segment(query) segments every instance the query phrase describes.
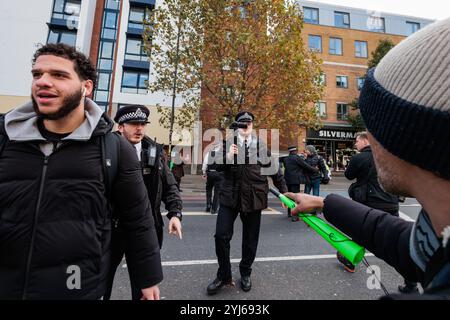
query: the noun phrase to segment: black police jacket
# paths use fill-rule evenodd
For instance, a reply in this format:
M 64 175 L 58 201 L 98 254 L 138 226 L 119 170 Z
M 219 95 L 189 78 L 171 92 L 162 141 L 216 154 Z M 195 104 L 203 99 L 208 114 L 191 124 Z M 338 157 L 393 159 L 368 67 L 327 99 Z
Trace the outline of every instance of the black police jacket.
M 240 212 L 252 212 L 265 209 L 268 205 L 268 197 L 269 188 L 267 175 L 263 175 L 261 169 L 270 167 L 273 160 L 269 151 L 263 143 L 258 143 L 254 137 L 247 153 L 249 155 L 248 159 L 253 159 L 253 161 L 248 160 L 245 165 L 245 148 L 238 145 L 239 152 L 238 163 L 244 163 L 235 165 L 226 159 L 227 147 L 233 143 L 233 141 L 224 142 L 223 147 L 211 156 L 212 162 L 216 164 L 217 171 L 223 172 L 223 178 L 219 194 L 220 204 L 224 206 L 231 207 L 240 210 Z M 280 169 L 279 171 L 278 163 L 274 164 L 277 172 L 270 175 L 274 184 L 282 193 L 287 192 L 287 187 Z
M 313 173 L 317 173 L 320 171 L 314 167 L 309 165 L 302 157 L 297 154 L 293 153 L 288 155 L 287 157 L 283 158 L 283 163 L 285 168 L 284 175 L 285 180 L 288 185 L 293 184 L 291 185 L 305 184 L 309 182 L 307 176 Z
M 169 219 L 178 214 L 181 216 L 182 208 L 182 202 L 180 193 L 178 189 L 176 181 L 172 173 L 167 165 L 165 154 L 162 145 L 157 143 L 148 137 L 144 137 L 142 141 L 142 146 L 141 163 L 144 180 L 152 207 L 156 228 L 159 229 L 158 235 L 161 234 L 161 230 L 164 225 L 163 219 L 161 213 L 161 202 L 164 202 L 166 211 L 168 211 L 167 216 Z

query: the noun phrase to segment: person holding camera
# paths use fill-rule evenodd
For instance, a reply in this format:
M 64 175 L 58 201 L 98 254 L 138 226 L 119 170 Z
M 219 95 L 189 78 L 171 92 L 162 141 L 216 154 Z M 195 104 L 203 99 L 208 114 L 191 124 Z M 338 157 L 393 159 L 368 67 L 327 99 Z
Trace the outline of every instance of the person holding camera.
M 181 240 L 182 236 L 182 228 L 181 224 L 182 216 L 182 202 L 175 178 L 167 166 L 165 153 L 162 145 L 157 143 L 145 135 L 145 129 L 148 123 L 148 117 L 150 112 L 147 107 L 140 105 L 128 105 L 119 109 L 116 114 L 114 120 L 118 125 L 118 133 L 125 137 L 133 146 L 141 165 L 142 173 L 148 196 L 151 204 L 159 246 L 161 249 L 163 240 L 163 228 L 164 224 L 161 212 L 161 201 L 165 203 L 165 207 L 168 212 L 166 216 L 169 220 L 169 224 L 168 228 L 169 234 L 177 235 Z M 109 281 L 109 290 L 111 290 L 115 271 L 122 260 L 124 243 L 119 230 L 113 234 L 114 247 L 113 256 L 113 266 Z M 139 299 L 138 291 L 134 285 L 133 279 L 130 278 L 131 282 L 133 300 Z M 110 296 L 106 294 L 106 299 Z
M 282 192 L 288 192 L 282 173 L 277 167 L 269 173 L 264 171 L 272 165 L 278 166 L 278 162 L 270 159 L 271 155 L 265 144 L 252 134 L 253 128 L 254 115 L 247 111 L 240 111 L 235 118 L 235 123 L 231 126 L 235 131 L 234 140 L 225 140 L 222 149 L 217 152 L 214 161 L 217 165 L 215 169 L 223 173 L 223 181 L 220 193 L 220 206 L 216 223 L 215 238 L 215 248 L 219 266 L 216 279 L 208 285 L 207 290 L 208 295 L 216 294 L 224 285 L 233 285 L 230 257 L 230 242 L 232 238 L 234 222 L 239 214 L 243 225 L 242 246 L 242 257 L 239 267 L 241 278 L 240 283 L 242 290 L 246 292 L 250 290 L 252 286 L 250 276 L 258 245 L 261 217 L 261 211 L 268 206 L 268 196 L 269 187 L 266 175 L 270 175 L 276 187 Z

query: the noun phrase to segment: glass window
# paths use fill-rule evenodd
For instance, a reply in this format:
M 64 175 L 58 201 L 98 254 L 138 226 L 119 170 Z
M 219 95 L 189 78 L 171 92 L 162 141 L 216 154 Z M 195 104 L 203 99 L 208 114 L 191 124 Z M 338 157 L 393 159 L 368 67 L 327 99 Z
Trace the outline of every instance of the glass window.
M 96 90 L 95 96 L 95 100 L 98 101 L 102 102 L 106 102 L 108 101 L 108 97 L 109 93 L 108 91 Z
M 131 28 L 143 30 L 144 26 L 143 27 L 144 19 L 148 19 L 148 15 L 146 15 L 146 11 L 145 8 L 132 8 L 134 7 L 130 8 L 130 12 L 129 19 L 128 28 Z
M 348 104 L 338 103 L 337 104 L 337 120 L 346 120 L 348 116 Z
M 71 45 L 71 46 L 75 46 L 76 42 L 76 40 L 77 34 L 73 32 L 61 32 L 61 38 L 59 42 Z
M 117 20 L 117 13 L 115 12 L 108 12 L 110 11 L 106 12 L 106 16 L 105 23 L 104 27 L 106 28 L 115 29 L 117 28 L 116 24 Z
M 148 73 L 140 73 L 139 76 L 139 88 L 146 88 L 146 83 L 144 82 L 148 81 Z
M 50 29 L 49 32 L 49 34 L 48 38 L 47 43 L 58 43 L 59 41 L 59 33 Z
M 133 72 L 129 72 L 125 71 L 123 75 L 122 86 L 126 86 L 135 87 L 137 86 L 138 79 L 138 75 L 140 74 Z
M 129 38 L 128 37 L 126 46 L 125 59 L 129 60 L 142 61 L 147 61 L 148 59 L 146 54 L 144 51 L 144 45 L 143 40 L 131 38 Z
M 333 55 L 342 55 L 342 39 L 338 38 L 331 38 L 330 36 L 329 49 L 329 53 Z
M 348 88 L 348 76 L 336 76 L 336 86 L 339 88 Z
M 102 41 L 101 58 L 103 58 L 112 59 L 113 55 L 113 49 L 114 45 L 113 42 Z
M 410 22 L 406 22 L 407 26 L 407 35 L 410 35 L 414 33 L 420 29 L 420 23 Z
M 364 84 L 365 78 L 363 77 L 358 77 L 357 80 L 357 84 L 358 90 L 361 90 Z
M 100 90 L 109 90 L 110 73 L 99 73 L 98 76 L 98 80 L 97 89 Z
M 47 43 L 63 43 L 67 44 L 71 46 L 75 46 L 76 42 L 77 33 L 72 31 L 60 30 L 56 30 L 50 29 L 48 38 Z
M 303 7 L 304 15 L 304 22 L 314 24 L 319 24 L 319 9 L 315 8 Z
M 313 35 L 308 35 L 308 45 L 309 49 L 320 52 L 322 52 L 322 47 L 321 36 Z
M 103 28 L 102 37 L 103 38 L 114 40 L 115 39 L 116 31 L 115 29 L 111 29 Z
M 120 1 L 116 0 L 107 0 L 107 2 L 105 8 L 116 10 L 119 10 L 119 7 Z
M 315 106 L 317 114 L 320 118 L 325 118 L 327 117 L 326 104 L 325 102 L 320 102 L 320 101 L 316 103 Z
M 367 58 L 368 56 L 367 42 L 363 41 L 355 41 L 355 55 L 356 57 Z
M 127 93 L 133 93 L 146 94 L 147 92 L 147 87 L 144 81 L 148 81 L 148 71 L 141 72 L 135 71 L 127 71 L 125 70 L 123 74 L 122 83 L 122 87 L 121 91 Z
M 59 19 L 69 20 L 70 19 L 74 21 L 78 22 L 78 17 L 80 13 L 81 5 L 81 0 L 55 0 L 52 14 L 52 18 Z
M 350 13 L 340 12 L 335 11 L 334 13 L 335 25 L 337 27 L 346 28 L 350 28 Z
M 377 32 L 384 33 L 385 31 L 385 22 L 384 18 L 380 17 L 370 16 L 368 22 L 368 29 L 373 32 Z

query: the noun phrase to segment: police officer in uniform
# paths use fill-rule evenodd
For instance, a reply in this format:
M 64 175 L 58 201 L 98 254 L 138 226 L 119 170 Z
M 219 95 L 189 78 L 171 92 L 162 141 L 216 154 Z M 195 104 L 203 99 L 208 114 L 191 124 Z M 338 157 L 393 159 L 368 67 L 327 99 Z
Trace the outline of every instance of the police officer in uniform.
M 114 121 L 119 124 L 118 129 L 118 133 L 124 136 L 134 147 L 142 168 L 142 172 L 148 195 L 152 208 L 158 240 L 160 248 L 162 247 L 164 222 L 161 213 L 161 201 L 163 201 L 168 212 L 166 216 L 169 220 L 169 234 L 176 234 L 181 240 L 182 236 L 182 229 L 181 225 L 182 215 L 182 200 L 174 177 L 168 168 L 165 153 L 162 145 L 157 143 L 145 135 L 145 129 L 148 122 L 149 111 L 148 108 L 142 105 L 129 105 L 121 108 L 117 111 Z M 109 284 L 111 289 L 115 271 L 122 259 L 124 245 L 123 240 L 120 236 L 120 231 L 116 231 L 113 235 L 113 266 Z M 133 285 L 133 279 L 131 279 L 133 301 L 139 298 L 138 292 Z
M 213 145 L 211 151 L 206 153 L 202 166 L 203 178 L 206 179 L 206 210 L 204 211 L 214 214 L 218 214 L 219 200 L 220 186 L 223 180 L 222 173 L 217 170 L 218 165 L 214 163 L 211 159 L 215 156 L 215 152 L 221 147 L 221 143 Z M 212 155 L 212 157 L 209 156 Z
M 255 258 L 258 244 L 261 218 L 261 211 L 266 208 L 268 201 L 267 197 L 269 189 L 267 175 L 263 175 L 262 169 L 279 163 L 273 162 L 259 161 L 265 156 L 270 158 L 270 154 L 263 142 L 259 142 L 256 135 L 252 135 L 254 115 L 250 112 L 242 111 L 237 114 L 234 120 L 238 123 L 247 123 L 247 128 L 237 129 L 238 133 L 237 144 L 232 140 L 226 141 L 215 159 L 218 171 L 222 171 L 224 179 L 221 186 L 220 199 L 220 206 L 216 223 L 215 240 L 215 248 L 219 266 L 216 279 L 208 285 L 207 290 L 208 295 L 216 294 L 224 285 L 233 285 L 230 257 L 230 243 L 233 233 L 234 222 L 239 213 L 243 226 L 242 247 L 242 257 L 239 267 L 241 277 L 240 284 L 244 292 L 250 291 L 252 285 L 250 277 L 252 270 L 251 266 Z M 287 190 L 281 171 L 277 168 L 271 177 L 276 187 L 283 193 Z M 236 164 L 235 159 L 239 158 Z

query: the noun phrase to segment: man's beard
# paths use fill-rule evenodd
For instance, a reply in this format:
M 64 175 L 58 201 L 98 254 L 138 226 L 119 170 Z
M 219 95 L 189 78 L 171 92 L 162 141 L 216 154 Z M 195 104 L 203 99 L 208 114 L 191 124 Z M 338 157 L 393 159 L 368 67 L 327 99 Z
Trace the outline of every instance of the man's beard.
M 31 96 L 34 109 L 35 112 L 41 119 L 56 120 L 63 118 L 69 114 L 79 106 L 83 95 L 82 94 L 81 90 L 77 90 L 76 92 L 72 94 L 67 96 L 63 99 L 62 106 L 59 110 L 51 114 L 47 114 L 40 112 L 39 108 L 36 101 L 33 96 Z

